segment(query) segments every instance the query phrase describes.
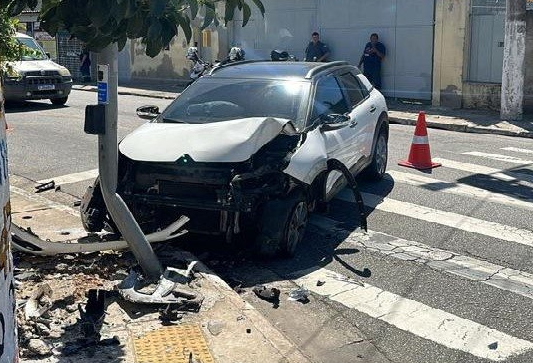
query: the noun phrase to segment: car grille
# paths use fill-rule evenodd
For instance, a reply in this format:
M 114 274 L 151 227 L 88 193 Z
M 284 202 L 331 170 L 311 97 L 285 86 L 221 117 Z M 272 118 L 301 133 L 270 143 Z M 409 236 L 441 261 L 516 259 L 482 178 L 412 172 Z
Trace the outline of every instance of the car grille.
M 31 71 L 29 72 L 25 72 L 25 75 L 33 77 L 33 76 L 37 77 L 48 76 L 48 77 L 53 76 L 59 76 L 59 72 L 57 71 L 43 71 L 45 72 L 39 71 Z
M 50 85 L 62 83 L 60 78 L 54 78 L 34 77 L 30 77 L 26 78 L 27 85 Z

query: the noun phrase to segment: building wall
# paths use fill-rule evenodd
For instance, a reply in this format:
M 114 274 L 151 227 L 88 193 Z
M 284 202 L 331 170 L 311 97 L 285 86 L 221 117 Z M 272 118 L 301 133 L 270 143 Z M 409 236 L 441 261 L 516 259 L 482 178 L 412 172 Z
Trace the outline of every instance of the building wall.
M 206 29 L 207 36 L 203 36 L 202 32 L 199 30 L 203 20 L 199 17 L 191 23 L 193 30 L 193 37 L 188 44 L 181 28 L 178 35 L 172 41 L 168 49 L 161 52 L 158 56 L 151 58 L 145 54 L 145 48 L 140 40 L 133 40 L 129 42 L 129 60 L 126 54 L 122 55 L 121 60 L 122 67 L 126 67 L 129 61 L 131 80 L 159 80 L 170 81 L 175 80 L 183 82 L 189 80 L 189 74 L 193 64 L 185 58 L 188 47 L 198 42 L 200 57 L 209 62 L 213 62 L 226 57 L 230 49 L 229 38 L 231 30 L 225 27 L 221 24 L 218 28 L 211 26 Z M 127 80 L 127 75 L 123 72 L 120 79 Z M 223 8 L 219 5 L 219 13 L 223 13 Z
M 524 109 L 525 112 L 533 113 L 533 10 L 527 12 L 526 21 L 527 32 L 526 35 L 526 71 L 525 86 Z
M 434 53 L 433 76 L 433 92 L 432 103 L 435 105 L 456 108 L 462 108 L 463 80 L 465 53 L 465 48 L 467 36 L 467 23 L 470 4 L 470 0 L 436 0 L 435 19 Z
M 501 105 L 501 84 L 497 83 L 476 83 L 465 81 L 463 83 L 463 108 L 485 108 L 493 110 L 499 110 Z M 525 77 L 524 100 L 524 112 L 533 113 L 533 11 L 528 11 L 526 17 L 527 21 L 526 46 Z

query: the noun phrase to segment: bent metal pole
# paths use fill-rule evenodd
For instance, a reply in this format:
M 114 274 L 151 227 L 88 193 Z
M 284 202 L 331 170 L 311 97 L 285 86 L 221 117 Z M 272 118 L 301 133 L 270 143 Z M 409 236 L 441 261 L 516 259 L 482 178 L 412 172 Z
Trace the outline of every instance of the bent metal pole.
M 156 280 L 161 276 L 162 270 L 160 262 L 135 219 L 125 203 L 117 193 L 118 149 L 117 139 L 118 113 L 118 51 L 117 44 L 113 43 L 102 50 L 99 54 L 99 64 L 107 65 L 109 70 L 107 92 L 107 103 L 105 107 L 105 134 L 98 136 L 99 173 L 104 201 L 111 216 L 148 278 Z

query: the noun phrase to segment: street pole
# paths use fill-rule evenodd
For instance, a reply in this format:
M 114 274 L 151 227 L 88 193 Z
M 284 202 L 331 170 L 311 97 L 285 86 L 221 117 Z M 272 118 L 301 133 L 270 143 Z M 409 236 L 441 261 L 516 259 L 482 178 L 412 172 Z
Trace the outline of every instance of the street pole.
M 505 33 L 501 96 L 501 120 L 514 121 L 522 120 L 523 111 L 525 73 L 526 33 L 526 0 L 507 0 L 506 7 Z
M 108 66 L 107 99 L 105 103 L 105 133 L 98 136 L 99 166 L 99 174 L 102 192 L 108 211 L 148 278 L 158 280 L 162 272 L 162 268 L 156 255 L 129 209 L 117 192 L 118 148 L 117 128 L 118 124 L 118 51 L 117 44 L 113 43 L 102 50 L 99 54 L 99 64 Z

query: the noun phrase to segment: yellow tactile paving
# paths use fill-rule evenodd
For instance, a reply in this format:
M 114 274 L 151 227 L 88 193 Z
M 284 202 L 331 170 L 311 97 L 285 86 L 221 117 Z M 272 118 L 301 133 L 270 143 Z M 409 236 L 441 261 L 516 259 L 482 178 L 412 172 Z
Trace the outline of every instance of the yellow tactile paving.
M 191 324 L 184 324 L 173 326 L 165 327 L 149 332 L 142 336 L 134 339 L 134 349 L 135 359 L 137 363 L 189 363 L 189 355 L 192 351 L 195 361 L 203 363 L 215 363 L 207 345 L 205 338 L 199 326 Z

